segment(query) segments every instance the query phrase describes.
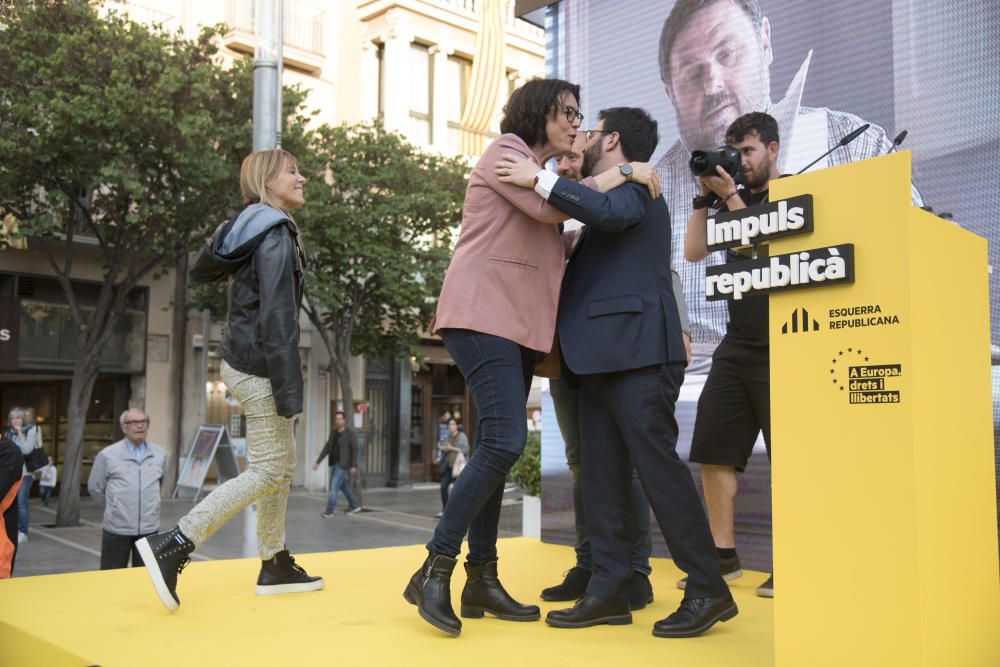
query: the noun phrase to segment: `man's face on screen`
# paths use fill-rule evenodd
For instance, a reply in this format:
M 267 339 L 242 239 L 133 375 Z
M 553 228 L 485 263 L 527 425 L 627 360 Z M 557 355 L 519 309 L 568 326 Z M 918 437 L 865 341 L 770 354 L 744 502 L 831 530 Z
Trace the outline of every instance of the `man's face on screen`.
M 752 111 L 766 111 L 770 105 L 769 65 L 772 59 L 769 24 L 765 18 L 760 29 L 756 32 L 749 17 L 729 0 L 719 0 L 694 14 L 678 35 L 672 46 L 670 61 L 670 83 L 666 85 L 666 91 L 676 111 L 681 139 L 689 150 L 716 148 L 724 143 L 725 130 L 739 116 Z

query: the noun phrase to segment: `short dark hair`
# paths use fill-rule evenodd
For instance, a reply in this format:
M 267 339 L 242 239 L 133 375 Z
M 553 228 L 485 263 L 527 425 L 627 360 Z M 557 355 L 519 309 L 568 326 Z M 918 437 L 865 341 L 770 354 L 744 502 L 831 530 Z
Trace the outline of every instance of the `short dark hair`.
M 763 13 L 758 0 L 677 0 L 662 29 L 659 45 L 659 61 L 661 80 L 666 84 L 671 84 L 671 51 L 677 37 L 695 13 L 716 3 L 725 1 L 730 2 L 743 11 L 751 22 L 756 34 L 758 34 L 763 21 Z
M 644 162 L 649 160 L 658 143 L 658 123 L 644 109 L 628 107 L 615 107 L 599 111 L 599 118 L 604 121 L 603 129 L 606 133 L 617 132 L 624 156 L 627 160 Z
M 529 146 L 533 146 L 545 140 L 546 123 L 550 115 L 558 111 L 559 98 L 565 91 L 570 93 L 579 101 L 580 86 L 560 79 L 536 79 L 526 83 L 512 93 L 503 109 L 503 117 L 500 123 L 500 130 L 502 134 L 512 133 L 520 137 Z
M 336 411 L 335 412 L 335 418 L 338 414 L 339 415 L 345 418 L 346 421 L 346 415 L 344 411 L 338 410 Z
M 744 140 L 749 134 L 755 134 L 762 142 L 766 146 L 773 142 L 780 143 L 778 125 L 776 120 L 768 114 L 763 112 L 750 112 L 739 117 L 727 128 L 725 139 L 727 143 L 737 143 Z

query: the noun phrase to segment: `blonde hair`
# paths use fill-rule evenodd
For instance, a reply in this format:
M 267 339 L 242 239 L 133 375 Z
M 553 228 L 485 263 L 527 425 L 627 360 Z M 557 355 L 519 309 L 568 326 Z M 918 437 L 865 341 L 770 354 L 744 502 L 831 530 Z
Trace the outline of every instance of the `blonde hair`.
M 288 213 L 284 208 L 273 200 L 268 185 L 286 166 L 290 162 L 297 166 L 297 159 L 288 152 L 279 148 L 255 152 L 247 156 L 242 163 L 240 175 L 240 182 L 241 192 L 247 205 L 255 200 Z

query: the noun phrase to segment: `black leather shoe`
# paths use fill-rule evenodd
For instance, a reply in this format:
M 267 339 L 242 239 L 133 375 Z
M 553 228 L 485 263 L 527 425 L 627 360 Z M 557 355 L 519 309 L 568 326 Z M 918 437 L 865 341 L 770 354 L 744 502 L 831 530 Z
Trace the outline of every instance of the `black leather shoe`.
M 435 627 L 453 636 L 460 635 L 462 623 L 455 614 L 451 604 L 450 579 L 457 562 L 457 559 L 430 552 L 424 563 L 411 578 L 403 594 L 405 600 L 416 606 L 421 617 Z
M 178 526 L 165 533 L 158 533 L 141 539 L 136 542 L 136 548 L 150 577 L 157 595 L 168 611 L 175 611 L 179 606 L 179 599 L 176 593 L 177 578 L 181 572 L 190 562 L 189 554 L 196 550 L 194 545 L 180 530 Z
M 601 624 L 618 625 L 624 625 L 631 624 L 632 618 L 627 601 L 617 602 L 609 602 L 590 595 L 585 595 L 573 608 L 550 611 L 546 618 L 546 623 L 554 627 L 567 628 L 583 628 Z
M 729 620 L 738 614 L 738 608 L 731 595 L 706 598 L 685 598 L 675 612 L 654 624 L 653 631 L 654 636 L 666 638 L 678 638 L 693 637 L 702 634 L 712 627 L 716 622 Z
M 585 595 L 591 576 L 590 570 L 575 566 L 565 573 L 563 583 L 544 589 L 540 595 L 541 599 L 548 601 L 572 601 L 580 599 Z
M 653 591 L 648 576 L 640 572 L 634 571 L 627 585 L 629 604 L 631 611 L 638 611 L 654 601 Z
M 499 619 L 513 621 L 534 621 L 540 619 L 540 608 L 534 605 L 523 605 L 511 597 L 498 580 L 497 561 L 493 561 L 480 565 L 465 563 L 467 582 L 461 595 L 461 617 L 466 618 L 482 618 L 487 612 Z

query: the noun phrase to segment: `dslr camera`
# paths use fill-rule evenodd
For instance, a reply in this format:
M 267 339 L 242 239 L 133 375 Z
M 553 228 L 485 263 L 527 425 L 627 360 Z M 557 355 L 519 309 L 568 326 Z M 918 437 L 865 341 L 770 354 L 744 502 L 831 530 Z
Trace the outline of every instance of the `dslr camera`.
M 720 166 L 735 180 L 741 172 L 741 156 L 738 150 L 728 145 L 725 145 L 714 151 L 707 151 L 697 150 L 692 152 L 689 164 L 692 173 L 696 176 L 717 176 L 716 166 Z

